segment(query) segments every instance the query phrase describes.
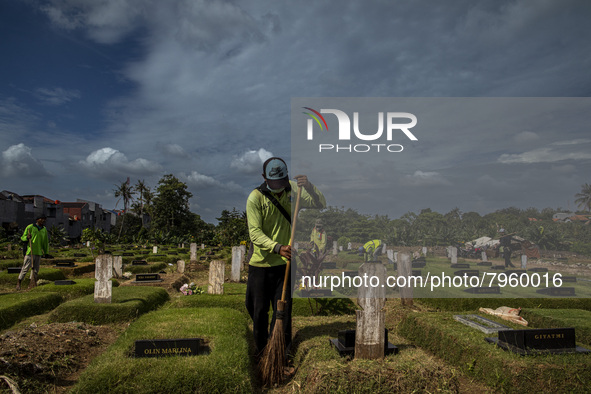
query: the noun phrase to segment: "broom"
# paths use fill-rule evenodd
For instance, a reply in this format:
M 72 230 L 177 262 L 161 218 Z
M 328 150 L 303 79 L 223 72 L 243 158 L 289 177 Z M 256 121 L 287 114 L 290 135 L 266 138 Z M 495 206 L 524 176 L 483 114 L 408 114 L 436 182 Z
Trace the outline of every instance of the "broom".
M 286 304 L 285 300 L 290 271 L 291 260 L 287 261 L 281 300 L 278 299 L 276 317 L 273 331 L 260 360 L 259 365 L 262 380 L 264 385 L 273 385 L 283 382 L 283 375 L 285 364 L 285 342 L 283 321 L 285 316 L 284 312 Z M 297 214 L 298 214 L 302 189 L 298 186 L 298 191 L 291 229 L 291 235 L 289 245 L 292 245 L 294 239 Z

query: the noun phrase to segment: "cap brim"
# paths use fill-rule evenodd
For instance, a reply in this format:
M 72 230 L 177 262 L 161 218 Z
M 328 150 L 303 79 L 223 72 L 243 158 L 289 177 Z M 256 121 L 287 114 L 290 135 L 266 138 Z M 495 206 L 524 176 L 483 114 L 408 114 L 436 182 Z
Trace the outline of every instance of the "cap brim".
M 290 178 L 286 177 L 285 178 L 274 180 L 268 179 L 266 180 L 268 187 L 272 189 L 276 189 L 285 188 L 289 186 L 289 179 Z

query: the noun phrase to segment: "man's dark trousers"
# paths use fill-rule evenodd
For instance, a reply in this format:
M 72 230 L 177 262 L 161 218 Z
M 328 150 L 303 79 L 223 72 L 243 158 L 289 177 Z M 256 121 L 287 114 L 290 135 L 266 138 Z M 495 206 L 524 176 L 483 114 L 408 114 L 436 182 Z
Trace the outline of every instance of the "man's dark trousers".
M 257 350 L 257 355 L 261 353 L 266 345 L 269 338 L 269 332 L 272 332 L 275 324 L 277 301 L 281 299 L 283 287 L 286 265 L 271 267 L 258 267 L 249 265 L 249 270 L 246 297 L 246 307 L 253 321 L 253 333 Z M 285 317 L 283 323 L 286 349 L 291 344 L 292 326 L 291 322 L 292 300 L 289 282 L 286 295 Z M 269 323 L 268 312 L 271 305 L 273 309 L 273 315 L 269 331 Z

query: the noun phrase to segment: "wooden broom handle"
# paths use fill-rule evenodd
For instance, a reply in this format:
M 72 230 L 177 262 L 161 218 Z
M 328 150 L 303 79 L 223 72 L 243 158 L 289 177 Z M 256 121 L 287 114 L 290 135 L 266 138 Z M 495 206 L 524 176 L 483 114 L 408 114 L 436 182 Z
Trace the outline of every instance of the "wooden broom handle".
M 293 243 L 295 236 L 296 223 L 297 217 L 299 210 L 300 200 L 301 198 L 302 188 L 298 187 L 296 202 L 294 213 L 292 220 L 291 227 L 291 234 L 289 243 L 290 247 Z M 289 278 L 291 262 L 291 258 L 287 262 L 282 293 L 281 301 L 284 302 L 286 297 L 287 287 L 287 283 Z

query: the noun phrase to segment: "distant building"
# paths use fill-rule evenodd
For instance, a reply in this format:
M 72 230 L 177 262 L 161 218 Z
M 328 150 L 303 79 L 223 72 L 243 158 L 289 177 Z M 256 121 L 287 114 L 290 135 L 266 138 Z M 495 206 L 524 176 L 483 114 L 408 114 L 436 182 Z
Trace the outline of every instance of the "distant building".
M 586 215 L 578 215 L 574 213 L 570 212 L 567 212 L 563 213 L 557 213 L 553 215 L 553 221 L 560 222 L 587 222 L 590 220 L 590 216 Z
M 62 227 L 67 231 L 69 238 L 73 240 L 81 237 L 82 230 L 91 227 L 98 228 L 109 233 L 116 220 L 117 214 L 112 211 L 102 209 L 99 203 L 79 199 L 75 202 L 63 202 L 36 195 L 21 196 L 13 192 L 4 190 L 0 194 L 0 224 L 9 233 L 21 231 L 28 225 L 34 222 L 36 217 L 43 215 L 47 216 L 46 228 L 54 226 Z

